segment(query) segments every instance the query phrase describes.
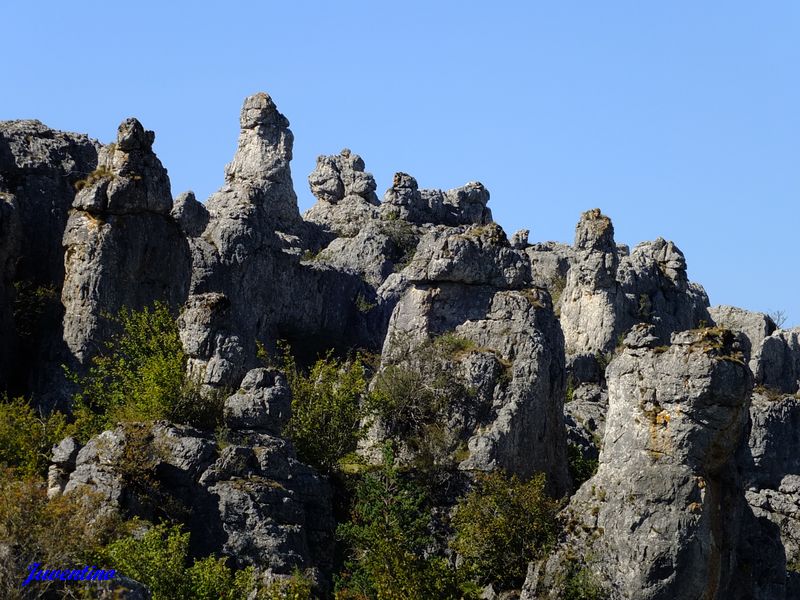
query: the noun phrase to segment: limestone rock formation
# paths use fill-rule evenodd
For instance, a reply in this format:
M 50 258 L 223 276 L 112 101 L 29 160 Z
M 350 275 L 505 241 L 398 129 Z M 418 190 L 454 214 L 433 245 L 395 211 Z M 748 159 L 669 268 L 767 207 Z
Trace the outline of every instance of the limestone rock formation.
M 75 194 L 75 185 L 95 170 L 100 144 L 84 135 L 53 130 L 34 120 L 0 122 L 0 191 L 16 196 L 19 207 L 24 254 L 19 257 L 17 279 L 61 285 L 64 266 L 61 239 Z
M 246 99 L 242 108 L 239 146 L 233 160 L 225 169 L 226 183 L 210 197 L 204 208 L 196 206 L 190 197 L 183 198 L 180 205 L 180 219 L 192 250 L 192 272 L 191 295 L 181 319 L 181 334 L 191 358 L 191 370 L 202 383 L 218 387 L 237 385 L 248 369 L 256 366 L 256 340 L 273 349 L 276 340 L 282 338 L 306 345 L 310 354 L 330 346 L 343 345 L 376 346 L 370 322 L 356 306 L 356 299 L 370 297 L 369 288 L 358 275 L 317 262 L 302 260 L 306 242 L 300 237 L 307 229 L 299 214 L 290 171 L 293 138 L 288 121 L 266 94 L 257 94 Z M 351 189 L 362 189 L 352 182 L 355 174 L 346 175 Z
M 249 373 L 240 391 L 226 402 L 226 419 L 230 432 L 222 449 L 211 435 L 185 426 L 156 421 L 153 425 L 129 424 L 96 436 L 77 452 L 73 440 L 65 440 L 54 451 L 53 460 L 65 483 L 62 487 L 51 486 L 51 495 L 90 489 L 104 498 L 106 509 L 117 509 L 151 519 L 167 516 L 186 522 L 193 534 L 194 551 L 203 554 L 214 552 L 229 556 L 240 566 L 252 565 L 268 576 L 290 575 L 295 567 L 307 571 L 323 586 L 331 567 L 334 524 L 329 484 L 313 470 L 298 461 L 290 442 L 269 433 L 278 431 L 288 415 L 286 383 L 275 373 L 262 369 Z
M 419 189 L 416 179 L 405 173 L 399 172 L 394 175 L 392 187 L 386 192 L 380 210 L 387 218 L 398 219 L 417 224 L 431 223 L 452 226 L 474 224 L 486 224 L 492 221 L 491 211 L 487 207 L 489 191 L 480 182 L 471 182 L 462 187 L 447 191 Z
M 776 325 L 768 315 L 749 311 L 735 307 L 722 305 L 709 309 L 709 314 L 714 322 L 719 326 L 736 332 L 739 337 L 739 343 L 753 373 L 757 373 L 758 369 L 760 351 L 763 341 L 775 331 Z
M 47 407 L 62 396 L 57 389 L 64 384 L 59 367 L 67 358 L 61 334 L 62 308 L 58 300 L 64 279 L 64 253 L 61 243 L 69 211 L 76 193 L 75 186 L 96 169 L 99 144 L 85 135 L 52 130 L 37 120 L 0 122 L 0 238 L 1 280 L 0 286 L 0 386 L 14 395 L 28 394 L 39 406 Z M 18 306 L 16 323 L 12 321 L 13 302 Z
M 544 470 L 554 493 L 561 494 L 568 488 L 562 409 L 564 390 L 563 341 L 547 292 L 530 287 L 530 273 L 522 252 L 511 249 L 503 231 L 496 224 L 428 234 L 407 271 L 409 285 L 393 312 L 382 354 L 382 369 L 425 367 L 413 363 L 432 338 L 445 335 L 453 336 L 462 349 L 435 358 L 445 370 L 460 372 L 462 388 L 473 392 L 456 394 L 442 413 L 451 453 L 461 442 L 467 451 L 459 459 L 461 470 L 486 470 L 503 469 L 525 476 Z M 375 441 L 390 433 L 378 425 L 371 438 Z
M 319 156 L 316 168 L 308 177 L 312 192 L 319 202 L 303 215 L 305 221 L 319 225 L 325 232 L 346 238 L 355 236 L 365 224 L 378 218 L 378 201 L 375 193 L 376 185 L 373 175 L 364 171 L 365 165 L 361 157 L 344 148 L 338 156 Z
M 795 565 L 800 564 L 800 399 L 792 395 L 777 394 L 770 390 L 753 393 L 751 408 L 751 428 L 748 447 L 742 453 L 739 461 L 744 474 L 746 485 L 746 498 L 756 516 L 767 519 L 779 527 L 787 562 Z M 800 582 L 795 574 L 795 585 Z
M 765 569 L 758 564 L 779 565 L 782 557 L 769 556 L 770 548 L 750 549 L 747 544 L 758 525 L 744 499 L 744 491 L 736 470 L 735 453 L 746 435 L 752 378 L 732 335 L 728 330 L 703 329 L 674 334 L 669 348 L 660 347 L 636 334 L 626 339 L 626 349 L 608 366 L 609 406 L 599 471 L 574 494 L 565 513 L 569 533 L 552 559 L 530 568 L 523 598 L 556 598 L 571 560 L 583 561 L 608 598 L 780 598 L 784 592 L 785 571 Z
M 114 330 L 107 318 L 125 307 L 138 310 L 158 300 L 176 308 L 184 303 L 188 290 L 191 264 L 188 245 L 176 223 L 170 216 L 172 201 L 168 174 L 152 150 L 154 132 L 146 131 L 136 119 L 129 119 L 120 124 L 116 143 L 106 146 L 100 151 L 98 168 L 85 180 L 85 185 L 76 196 L 64 234 L 65 260 L 65 278 L 61 301 L 65 308 L 64 339 L 76 362 L 83 365 L 97 351 Z
M 121 123 L 116 141 L 104 147 L 85 136 L 54 131 L 35 121 L 0 122 L 0 393 L 25 394 L 37 408 L 69 405 L 72 393 L 60 365 L 82 370 L 115 330 L 109 315 L 163 301 L 173 308 L 187 359 L 186 374 L 206 394 L 223 396 L 224 437 L 170 422 L 126 423 L 96 436 L 83 446 L 69 437 L 53 448 L 47 495 L 98 492 L 106 509 L 156 520 L 164 516 L 183 522 L 192 533 L 192 554 L 221 553 L 236 566 L 253 565 L 266 581 L 302 569 L 323 593 L 330 588 L 335 549 L 333 511 L 341 503 L 328 480 L 300 462 L 284 432 L 293 400 L 285 374 L 263 366 L 261 349 L 274 354 L 281 339 L 289 342 L 301 367 L 327 352 L 381 352 L 369 371 L 377 408 L 359 452 L 375 461 L 385 440 L 395 441 L 397 461 L 443 483 L 432 491 L 437 540 L 427 552 L 442 552 L 454 503 L 480 472 L 502 470 L 526 477 L 542 471 L 552 494 L 563 498 L 574 489 L 568 470 L 567 443 L 600 462 L 598 472 L 575 492 L 562 513 L 567 529 L 549 558 L 531 564 L 522 598 L 557 598 L 575 573 L 592 581 L 608 599 L 781 600 L 800 596 L 800 575 L 786 572 L 800 565 L 800 329 L 782 330 L 766 315 L 726 306 L 711 308 L 703 288 L 688 279 L 685 256 L 674 243 L 660 238 L 629 248 L 616 242 L 612 220 L 596 208 L 580 215 L 573 245 L 532 240 L 524 228 L 508 239 L 488 208 L 489 191 L 477 181 L 452 190 L 422 189 L 411 175 L 397 172 L 381 203 L 363 159 L 349 150 L 319 158 L 307 181 L 318 203 L 300 216 L 290 166 L 294 134 L 269 95 L 260 92 L 243 101 L 238 146 L 218 191 L 202 203 L 189 191 L 173 199 L 167 172 L 152 150 L 154 135 L 133 118 Z
M 763 340 L 759 349 L 757 357 L 758 363 L 755 373 L 756 381 L 759 385 L 790 394 L 797 392 L 800 388 L 800 327 L 789 330 L 777 330 Z

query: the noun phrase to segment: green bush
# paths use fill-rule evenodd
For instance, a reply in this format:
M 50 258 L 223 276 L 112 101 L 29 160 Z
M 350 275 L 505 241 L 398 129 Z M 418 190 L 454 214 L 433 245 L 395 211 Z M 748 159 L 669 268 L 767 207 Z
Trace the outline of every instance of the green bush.
M 583 483 L 592 477 L 597 471 L 599 463 L 598 459 L 585 458 L 580 447 L 574 444 L 567 444 L 567 454 L 569 471 L 576 489 Z
M 240 600 L 246 597 L 254 587 L 252 568 L 235 571 L 229 568 L 222 558 L 208 557 L 196 560 L 190 566 L 188 557 L 189 533 L 183 533 L 179 527 L 160 523 L 138 536 L 131 535 L 115 541 L 104 550 L 106 564 L 116 569 L 120 574 L 145 584 L 152 592 L 154 600 Z
M 116 515 L 106 512 L 98 514 L 97 510 L 103 500 L 95 494 L 85 492 L 57 496 L 48 501 L 46 484 L 43 479 L 34 477 L 18 478 L 18 474 L 0 469 L 0 549 L 0 597 L 11 600 L 20 598 L 43 597 L 47 590 L 56 586 L 56 582 L 42 582 L 24 589 L 20 589 L 20 583 L 30 564 L 69 566 L 82 567 L 86 564 L 99 564 L 93 561 L 106 543 L 124 532 L 123 524 Z
M 456 599 L 477 597 L 477 590 L 461 570 L 452 569 L 443 558 L 429 557 L 426 552 L 433 542 L 429 529 L 429 509 L 424 491 L 395 467 L 392 453 L 386 450 L 382 467 L 364 476 L 357 486 L 350 521 L 340 525 L 337 530 L 337 537 L 346 544 L 349 550 L 343 571 L 337 579 L 336 590 L 338 599 L 407 600 L 426 598 Z
M 64 415 L 58 412 L 45 416 L 36 411 L 23 399 L 0 401 L 0 467 L 13 469 L 18 476 L 45 475 L 52 446 L 68 435 L 71 429 Z
M 313 466 L 324 473 L 330 473 L 337 468 L 340 460 L 355 450 L 359 440 L 363 438 L 365 431 L 362 421 L 364 414 L 360 403 L 367 390 L 366 370 L 360 357 L 347 361 L 337 359 L 330 353 L 315 362 L 307 374 L 301 371 L 288 349 L 284 347 L 283 368 L 292 392 L 292 415 L 284 433 L 293 441 L 300 460 Z
M 518 587 L 524 579 L 529 562 L 544 555 L 555 542 L 558 530 L 556 517 L 560 503 L 548 497 L 545 491 L 545 477 L 541 473 L 524 483 L 515 476 L 509 477 L 497 471 L 479 476 L 473 490 L 459 501 L 453 522 L 456 534 L 452 545 L 467 565 L 475 571 L 481 584 L 493 583 L 504 589 Z
M 564 600 L 603 600 L 607 597 L 603 590 L 598 584 L 594 576 L 587 566 L 575 559 L 572 559 L 567 562 L 562 584 L 562 596 Z
M 312 591 L 313 586 L 311 580 L 305 576 L 296 568 L 293 574 L 290 578 L 275 581 L 265 588 L 259 589 L 257 596 L 258 600 L 310 600 L 314 597 Z
M 158 302 L 137 312 L 124 307 L 114 319 L 120 330 L 105 345 L 103 352 L 93 358 L 86 376 L 70 375 L 82 390 L 75 397 L 75 415 L 79 436 L 84 440 L 97 432 L 113 427 L 118 421 L 148 421 L 164 419 L 174 422 L 187 422 L 204 429 L 213 429 L 221 417 L 223 399 L 217 395 L 208 396 L 201 394 L 198 386 L 185 376 L 186 357 L 179 336 L 176 322 L 165 304 Z

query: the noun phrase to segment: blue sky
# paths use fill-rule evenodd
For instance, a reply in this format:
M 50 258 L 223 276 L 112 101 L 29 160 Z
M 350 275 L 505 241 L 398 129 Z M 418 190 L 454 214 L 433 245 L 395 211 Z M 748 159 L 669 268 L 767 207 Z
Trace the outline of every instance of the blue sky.
M 156 132 L 156 150 L 170 173 L 174 194 L 191 188 L 203 199 L 222 184 L 223 167 L 235 151 L 240 104 L 247 94 L 267 90 L 290 121 L 296 138 L 293 174 L 302 210 L 313 204 L 306 180 L 318 156 L 348 147 L 362 156 L 383 193 L 396 170 L 412 173 L 423 187 L 451 188 L 476 179 L 488 187 L 495 219 L 509 232 L 529 227 L 532 240 L 571 241 L 580 212 L 598 206 L 614 220 L 617 240 L 631 245 L 660 236 L 673 240 L 686 254 L 691 278 L 705 285 L 713 304 L 732 304 L 755 310 L 786 310 L 790 324 L 800 324 L 797 253 L 800 204 L 800 3 L 786 1 L 556 2 L 281 2 L 162 2 L 5 2 L 2 11 L 3 92 L 0 96 L 0 119 L 37 118 L 54 128 L 85 132 L 105 142 L 112 141 L 119 121 L 133 115 Z

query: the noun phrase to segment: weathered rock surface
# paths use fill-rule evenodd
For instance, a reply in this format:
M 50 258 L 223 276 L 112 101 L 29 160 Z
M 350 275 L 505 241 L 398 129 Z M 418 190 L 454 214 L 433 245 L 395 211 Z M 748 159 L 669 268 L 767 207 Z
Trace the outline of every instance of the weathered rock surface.
M 732 333 L 722 330 L 707 329 L 674 334 L 670 348 L 640 347 L 643 340 L 631 339 L 629 346 L 608 366 L 609 406 L 599 471 L 576 492 L 565 512 L 569 533 L 554 557 L 530 569 L 522 598 L 556 598 L 571 554 L 587 564 L 597 583 L 604 587 L 608 598 L 780 598 L 784 592 L 785 572 L 780 567 L 781 557 L 769 556 L 771 549 L 763 547 L 755 555 L 746 548 L 754 530 L 760 530 L 746 503 L 733 458 L 746 433 L 752 376 L 742 361 Z M 763 564 L 779 567 L 773 570 L 762 568 Z
M 34 120 L 0 122 L 0 251 L 0 340 L 0 388 L 7 389 L 14 395 L 28 395 L 41 407 L 51 404 L 54 387 L 64 383 L 59 367 L 67 359 L 61 333 L 62 308 L 58 301 L 64 277 L 64 254 L 61 241 L 78 183 L 96 168 L 99 144 L 84 135 L 53 130 Z M 13 287 L 17 288 L 16 300 L 19 308 L 17 322 L 12 322 Z
M 302 260 L 305 242 L 298 236 L 308 231 L 298 211 L 289 165 L 293 140 L 288 121 L 266 94 L 257 94 L 246 99 L 242 111 L 239 144 L 234 160 L 226 167 L 226 183 L 206 203 L 207 216 L 187 198 L 182 201 L 181 217 L 183 230 L 194 236 L 189 241 L 192 251 L 192 281 L 188 309 L 181 317 L 181 335 L 191 357 L 191 369 L 201 382 L 215 386 L 236 386 L 248 369 L 256 366 L 256 340 L 271 348 L 279 337 L 303 345 L 309 354 L 337 345 L 375 347 L 377 343 L 368 318 L 357 307 L 357 298 L 370 296 L 370 288 L 357 274 L 312 261 Z M 362 189 L 351 181 L 356 175 L 346 177 L 351 189 Z M 184 210 L 190 210 L 194 217 L 183 219 Z
M 763 313 L 753 312 L 730 306 L 721 305 L 709 308 L 709 314 L 716 325 L 734 331 L 738 335 L 740 345 L 751 370 L 755 374 L 758 370 L 758 365 L 761 346 L 764 340 L 775 331 L 776 325 L 769 316 Z
M 751 427 L 748 446 L 739 459 L 746 483 L 746 498 L 756 516 L 766 519 L 778 525 L 788 564 L 800 565 L 800 399 L 794 396 L 777 395 L 772 391 L 768 394 L 757 392 L 753 394 L 751 408 Z
M 61 298 L 64 306 L 64 339 L 76 363 L 83 364 L 97 352 L 101 345 L 114 331 L 107 315 L 116 315 L 122 307 L 138 310 L 159 300 L 175 308 L 183 304 L 188 292 L 191 265 L 188 244 L 169 214 L 172 204 L 169 181 L 166 171 L 152 151 L 154 133 L 145 130 L 136 119 L 128 119 L 120 125 L 116 143 L 103 147 L 100 153 L 98 170 L 91 174 L 75 199 L 64 234 L 65 260 L 65 280 Z
M 777 330 L 763 340 L 757 355 L 758 364 L 755 372 L 756 384 L 785 393 L 792 394 L 800 391 L 800 327 L 789 330 Z
M 284 376 L 280 371 L 259 368 L 249 372 L 240 385 L 240 391 L 226 399 L 224 407 L 225 421 L 231 429 L 244 429 L 261 430 L 274 435 L 280 435 L 290 416 L 291 404 L 291 392 Z
M 709 325 L 708 299 L 701 287 L 688 281 L 684 256 L 674 244 L 661 239 L 640 244 L 628 255 L 615 243 L 613 226 L 609 218 L 596 209 L 584 213 L 576 228 L 575 243 L 560 304 L 560 315 L 568 356 L 591 355 L 613 351 L 633 324 L 642 322 L 654 325 L 654 334 L 666 344 L 671 333 L 697 327 L 704 321 Z M 559 276 L 565 267 L 563 259 L 554 265 Z M 540 251 L 533 256 L 539 259 Z
M 318 202 L 302 216 L 305 221 L 319 225 L 324 232 L 346 238 L 355 237 L 363 226 L 379 217 L 378 208 L 379 203 L 375 194 L 376 184 L 373 176 L 365 171 L 365 165 L 361 157 L 344 148 L 338 156 L 319 156 L 316 168 L 308 177 L 311 190 Z
M 151 425 L 129 424 L 93 437 L 78 453 L 72 465 L 63 455 L 72 447 L 66 439 L 56 450 L 57 466 L 67 474 L 63 493 L 88 489 L 100 494 L 107 506 L 150 519 L 167 515 L 185 521 L 193 533 L 194 551 L 200 554 L 214 552 L 229 556 L 239 565 L 253 565 L 268 575 L 289 575 L 295 567 L 308 570 L 323 584 L 332 564 L 333 524 L 330 489 L 326 480 L 298 461 L 290 443 L 267 432 L 278 432 L 288 415 L 278 410 L 288 407 L 288 391 L 282 377 L 262 368 L 248 374 L 240 391 L 226 401 L 226 421 L 231 430 L 223 448 L 219 446 L 212 436 L 189 427 L 160 422 Z
M 503 232 L 496 224 L 443 232 L 433 232 L 421 242 L 415 258 L 404 273 L 409 278 L 408 287 L 393 312 L 382 355 L 382 369 L 407 368 L 424 372 L 425 365 L 413 364 L 431 339 L 446 334 L 456 338 L 462 350 L 436 357 L 442 369 L 459 373 L 461 383 L 468 392 L 453 398 L 442 414 L 452 451 L 465 442 L 467 453 L 459 458 L 461 470 L 505 470 L 525 476 L 543 470 L 555 494 L 562 494 L 568 487 L 562 410 L 564 393 L 563 340 L 547 292 L 530 287 L 530 274 L 522 252 L 511 249 Z M 372 443 L 379 440 L 388 433 L 379 426 L 372 432 Z
M 386 193 L 379 210 L 389 219 L 399 219 L 417 224 L 440 224 L 450 226 L 492 223 L 491 211 L 487 207 L 489 191 L 480 182 L 471 182 L 462 187 L 447 191 L 419 189 L 416 179 L 405 173 L 397 172 L 393 179 L 393 185 Z
M 0 121 L 0 192 L 16 195 L 18 203 L 24 252 L 19 258 L 17 279 L 61 285 L 64 266 L 61 239 L 75 194 L 75 184 L 84 179 L 95 170 L 100 144 L 84 135 L 52 130 L 36 120 Z
M 7 389 L 8 383 L 8 369 L 14 354 L 15 340 L 14 304 L 16 297 L 14 286 L 14 277 L 20 252 L 21 234 L 21 225 L 19 215 L 19 208 L 15 197 L 10 194 L 0 193 L 0 341 L 0 385 L 0 389 Z

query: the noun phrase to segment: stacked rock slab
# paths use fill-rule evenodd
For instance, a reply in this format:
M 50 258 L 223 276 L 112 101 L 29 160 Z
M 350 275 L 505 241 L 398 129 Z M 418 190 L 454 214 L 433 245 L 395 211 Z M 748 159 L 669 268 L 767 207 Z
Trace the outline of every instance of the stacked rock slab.
M 572 560 L 584 564 L 595 584 L 603 588 L 607 598 L 686 599 L 783 598 L 785 581 L 780 544 L 759 544 L 758 548 L 749 547 L 756 532 L 764 535 L 749 509 L 736 468 L 735 453 L 746 437 L 752 377 L 730 331 L 718 329 L 702 329 L 673 334 L 670 347 L 660 347 L 651 327 L 636 326 L 625 340 L 626 349 L 610 363 L 606 373 L 609 389 L 609 407 L 598 473 L 584 484 L 572 498 L 564 514 L 568 533 L 557 553 L 544 563 L 531 566 L 522 598 L 557 598 Z
M 64 277 L 64 253 L 61 242 L 77 184 L 96 168 L 99 144 L 85 135 L 55 131 L 34 120 L 0 122 L 0 229 L 0 257 L 3 281 L 0 288 L 0 389 L 8 389 L 11 394 L 32 397 L 39 406 L 48 406 L 53 402 L 62 364 L 66 359 L 61 332 L 62 309 L 59 300 Z M 17 322 L 11 321 L 15 296 L 19 309 Z
M 225 402 L 226 424 L 230 432 L 222 449 L 212 435 L 188 427 L 158 421 L 152 425 L 128 424 L 96 436 L 79 450 L 70 438 L 55 448 L 50 478 L 50 494 L 92 491 L 104 500 L 105 510 L 114 509 L 155 521 L 164 515 L 185 521 L 192 533 L 193 552 L 204 555 L 212 552 L 228 556 L 239 566 L 253 565 L 267 578 L 290 576 L 296 568 L 304 570 L 324 588 L 332 565 L 334 527 L 330 489 L 327 481 L 297 459 L 291 443 L 276 436 L 289 417 L 290 391 L 281 373 L 259 368 L 247 374 L 239 392 Z M 131 464 L 131 456 L 139 462 Z
M 483 471 L 502 469 L 525 477 L 538 471 L 546 472 L 553 493 L 560 495 L 568 489 L 562 410 L 564 387 L 563 339 L 546 291 L 531 287 L 530 272 L 524 253 L 511 248 L 501 228 L 492 224 L 431 232 L 424 237 L 411 264 L 404 272 L 409 285 L 393 312 L 382 354 L 382 369 L 413 365 L 415 358 L 431 339 L 447 334 L 466 341 L 465 350 L 443 359 L 450 363 L 445 367 L 461 373 L 466 386 L 475 392 L 453 402 L 442 416 L 456 439 L 466 442 L 467 456 L 461 457 L 459 469 Z M 379 425 L 372 433 L 371 442 L 378 442 L 386 433 Z
M 569 401 L 566 405 L 566 416 L 571 442 L 582 448 L 587 457 L 596 457 L 596 440 L 602 437 L 606 407 L 605 368 L 626 333 L 637 323 L 651 324 L 650 334 L 666 345 L 672 332 L 682 331 L 712 322 L 707 310 L 708 299 L 702 288 L 688 280 L 684 256 L 674 244 L 661 238 L 639 244 L 630 253 L 627 247 L 616 244 L 612 221 L 597 208 L 583 213 L 577 227 L 573 248 L 551 243 L 526 246 L 526 252 L 531 262 L 535 281 L 549 289 L 555 300 L 566 343 Z
M 115 330 L 108 316 L 117 314 L 123 307 L 139 310 L 159 300 L 176 309 L 186 300 L 191 264 L 187 242 L 170 214 L 172 200 L 167 173 L 152 150 L 154 134 L 144 129 L 137 119 L 129 119 L 120 124 L 116 143 L 103 147 L 100 153 L 98 169 L 87 177 L 84 188 L 76 195 L 64 235 L 65 259 L 65 280 L 61 298 L 64 306 L 64 339 L 76 364 L 83 364 L 95 354 Z

